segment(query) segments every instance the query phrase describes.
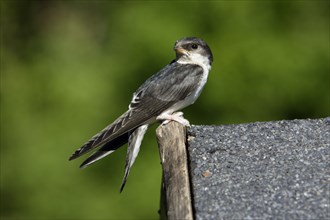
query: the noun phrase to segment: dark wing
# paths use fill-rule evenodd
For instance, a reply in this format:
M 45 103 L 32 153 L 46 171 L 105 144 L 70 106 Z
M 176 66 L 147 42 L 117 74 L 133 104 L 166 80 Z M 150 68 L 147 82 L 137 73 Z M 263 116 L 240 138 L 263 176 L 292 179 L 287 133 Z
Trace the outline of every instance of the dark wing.
M 143 113 L 148 113 L 153 116 L 157 116 L 164 111 L 169 108 L 174 104 L 185 99 L 192 93 L 196 90 L 203 75 L 203 68 L 198 65 L 188 64 L 181 64 L 174 62 L 167 66 L 157 74 L 154 75 L 145 82 L 134 94 L 134 96 L 130 106 L 131 109 L 144 109 Z
M 203 70 L 199 65 L 184 64 L 180 64 L 176 62 L 173 62 L 151 77 L 135 92 L 128 111 L 126 112 L 115 121 L 93 137 L 79 149 L 77 149 L 69 159 L 70 160 L 74 159 L 94 149 L 127 133 L 132 131 L 139 126 L 146 123 L 152 123 L 159 114 L 166 110 L 179 101 L 183 100 L 193 92 L 197 87 L 201 76 L 202 78 Z
M 105 143 L 113 141 L 114 145 L 119 145 L 117 144 L 123 141 L 121 140 L 116 140 L 117 138 L 121 139 L 131 131 L 133 130 L 141 124 L 147 120 L 144 118 L 140 118 L 134 117 L 133 110 L 129 110 L 126 112 L 115 121 L 93 137 L 81 147 L 74 152 L 69 159 L 70 160 L 76 159 L 78 157 L 96 148 L 97 147 L 104 145 Z M 120 147 L 121 145 L 116 147 L 116 149 Z M 110 145 L 107 147 L 111 148 Z

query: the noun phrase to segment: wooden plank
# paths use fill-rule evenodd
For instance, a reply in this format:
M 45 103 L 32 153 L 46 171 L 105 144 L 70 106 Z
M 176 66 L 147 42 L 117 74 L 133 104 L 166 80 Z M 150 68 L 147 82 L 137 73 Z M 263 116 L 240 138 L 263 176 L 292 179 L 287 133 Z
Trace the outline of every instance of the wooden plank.
M 192 204 L 188 168 L 188 163 L 186 147 L 186 128 L 182 125 L 176 122 L 171 122 L 167 124 L 159 126 L 156 131 L 157 138 L 159 149 L 163 172 L 162 185 L 161 218 L 164 219 L 174 220 L 179 219 L 192 220 L 193 218 Z

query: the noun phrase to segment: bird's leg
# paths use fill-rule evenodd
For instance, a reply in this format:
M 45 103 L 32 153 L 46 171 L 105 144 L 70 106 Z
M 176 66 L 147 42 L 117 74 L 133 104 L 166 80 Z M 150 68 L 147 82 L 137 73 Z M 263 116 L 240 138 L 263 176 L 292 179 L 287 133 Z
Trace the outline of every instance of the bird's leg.
M 185 126 L 189 127 L 190 125 L 189 121 L 184 118 L 183 116 L 183 112 L 176 112 L 172 114 L 164 113 L 158 116 L 156 119 L 157 120 L 163 121 L 161 125 L 164 125 L 170 122 L 171 121 L 175 121 Z

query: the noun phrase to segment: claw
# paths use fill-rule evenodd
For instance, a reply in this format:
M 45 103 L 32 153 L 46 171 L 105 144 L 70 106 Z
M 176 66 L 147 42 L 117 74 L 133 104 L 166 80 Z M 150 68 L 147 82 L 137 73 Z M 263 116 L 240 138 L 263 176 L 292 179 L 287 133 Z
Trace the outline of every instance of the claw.
M 159 120 L 163 120 L 162 124 L 160 125 L 165 125 L 171 121 L 175 121 L 187 127 L 190 127 L 190 124 L 188 120 L 183 117 L 183 112 L 176 112 L 172 114 L 170 114 L 164 113 L 160 115 L 155 119 Z

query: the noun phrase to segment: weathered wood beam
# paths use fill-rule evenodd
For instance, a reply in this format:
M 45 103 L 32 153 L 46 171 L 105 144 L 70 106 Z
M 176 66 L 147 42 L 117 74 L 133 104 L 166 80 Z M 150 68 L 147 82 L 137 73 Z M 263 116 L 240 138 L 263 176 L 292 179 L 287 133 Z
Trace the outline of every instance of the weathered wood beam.
M 175 220 L 177 219 L 192 220 L 193 218 L 192 204 L 188 168 L 188 161 L 186 147 L 186 128 L 182 125 L 176 122 L 171 122 L 167 124 L 159 126 L 156 131 L 156 132 L 163 172 L 162 180 L 161 217 L 163 219 Z

